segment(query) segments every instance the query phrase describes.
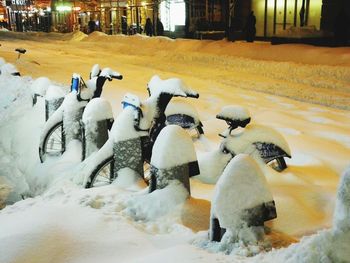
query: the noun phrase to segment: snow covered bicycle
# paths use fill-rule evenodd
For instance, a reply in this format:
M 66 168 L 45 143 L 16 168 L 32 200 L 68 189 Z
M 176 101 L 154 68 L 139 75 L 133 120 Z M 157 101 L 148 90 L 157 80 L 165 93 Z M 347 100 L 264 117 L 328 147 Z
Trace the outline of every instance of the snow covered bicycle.
M 251 116 L 246 108 L 238 106 L 226 106 L 216 117 L 221 120 L 225 120 L 228 125 L 228 129 L 218 136 L 224 137 L 218 150 L 209 153 L 200 161 L 201 175 L 204 180 L 210 180 L 211 184 L 221 175 L 227 165 L 233 157 L 241 153 L 248 154 L 265 163 L 271 165 L 271 167 L 277 171 L 282 171 L 287 168 L 285 158 L 291 158 L 291 152 L 288 144 L 281 134 L 269 127 L 262 125 L 250 124 Z
M 94 76 L 86 82 L 77 74 L 73 74 L 71 86 L 71 92 L 65 96 L 63 102 L 59 107 L 50 117 L 45 124 L 43 132 L 40 138 L 39 149 L 39 155 L 41 162 L 44 162 L 47 156 L 59 156 L 66 150 L 66 146 L 71 140 L 75 139 L 82 140 L 82 129 L 80 121 L 84 108 L 91 99 L 100 96 L 102 92 L 103 86 L 106 80 L 112 81 L 112 79 L 117 79 L 121 80 L 123 78 L 121 74 L 112 70 L 109 68 L 104 68 L 98 75 Z
M 116 119 L 111 130 L 109 139 L 101 149 L 97 153 L 86 160 L 86 162 L 91 162 L 94 164 L 88 173 L 88 177 L 84 185 L 88 188 L 108 184 L 124 173 L 128 174 L 132 173 L 144 179 L 144 162 L 149 163 L 152 155 L 152 148 L 160 132 L 166 125 L 166 120 L 165 111 L 169 103 L 173 97 L 185 97 L 198 98 L 199 95 L 185 86 L 183 82 L 179 79 L 174 78 L 165 80 L 161 80 L 158 76 L 154 76 L 147 86 L 152 90 L 150 97 L 141 103 L 138 97 L 131 94 L 127 94 L 122 101 L 123 110 Z

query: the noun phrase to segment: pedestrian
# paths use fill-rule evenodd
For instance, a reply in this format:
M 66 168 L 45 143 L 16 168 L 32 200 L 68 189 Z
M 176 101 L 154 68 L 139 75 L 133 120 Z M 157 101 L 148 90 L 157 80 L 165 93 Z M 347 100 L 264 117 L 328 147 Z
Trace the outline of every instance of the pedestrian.
M 253 11 L 251 11 L 248 17 L 246 22 L 245 29 L 246 41 L 249 42 L 254 42 L 255 37 L 256 33 L 256 26 L 255 28 L 256 22 L 256 18 Z
M 349 20 L 346 13 L 345 14 L 344 10 L 341 10 L 339 14 L 337 15 L 335 19 L 334 30 L 334 35 L 335 41 L 337 46 L 343 46 L 347 45 L 348 39 L 348 30 Z
M 96 25 L 96 24 L 94 20 L 90 20 L 88 23 L 89 33 L 91 33 L 95 31 Z
M 122 34 L 127 35 L 128 33 L 127 19 L 126 16 L 122 16 L 122 21 L 121 25 L 122 29 Z
M 164 34 L 164 28 L 162 23 L 160 19 L 158 17 L 157 20 L 157 35 L 159 36 L 163 36 Z
M 146 21 L 145 27 L 145 31 L 146 35 L 151 37 L 153 34 L 153 25 L 150 18 L 147 18 Z

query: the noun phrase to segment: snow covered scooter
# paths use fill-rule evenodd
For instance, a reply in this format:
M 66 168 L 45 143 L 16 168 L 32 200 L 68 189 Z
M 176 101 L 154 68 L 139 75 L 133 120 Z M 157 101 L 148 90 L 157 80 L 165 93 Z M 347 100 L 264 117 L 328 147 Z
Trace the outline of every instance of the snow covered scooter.
M 269 127 L 263 125 L 249 124 L 251 119 L 249 112 L 246 108 L 238 106 L 227 106 L 215 117 L 228 123 L 228 129 L 218 136 L 223 137 L 219 150 L 212 152 L 207 156 L 200 160 L 201 175 L 204 180 L 214 184 L 224 170 L 226 166 L 233 157 L 241 153 L 252 155 L 256 155 L 255 157 L 260 158 L 264 163 L 269 164 L 277 171 L 282 171 L 287 168 L 284 158 L 291 158 L 291 152 L 288 144 L 281 134 Z
M 59 107 L 50 117 L 45 124 L 43 132 L 40 138 L 39 149 L 39 155 L 41 162 L 44 162 L 47 156 L 59 156 L 65 151 L 66 145 L 73 139 L 77 139 L 81 141 L 81 124 L 80 122 L 84 108 L 91 99 L 100 96 L 105 82 L 107 80 L 112 81 L 112 79 L 117 79 L 121 80 L 123 78 L 121 74 L 112 70 L 109 68 L 104 68 L 98 76 L 94 76 L 85 83 L 79 74 L 73 74 L 71 85 L 71 92 L 66 95 L 62 103 Z
M 181 80 L 176 78 L 162 80 L 157 76 L 153 76 L 148 85 L 152 95 L 142 103 L 138 97 L 131 94 L 127 94 L 122 101 L 123 110 L 116 119 L 111 130 L 109 139 L 101 149 L 97 153 L 86 160 L 86 162 L 93 163 L 92 167 L 88 169 L 89 176 L 84 184 L 86 189 L 87 188 L 109 184 L 119 176 L 125 173 L 136 173 L 137 176 L 144 178 L 144 162 L 150 163 L 152 148 L 160 132 L 166 125 L 166 120 L 165 111 L 169 103 L 173 97 L 185 97 L 198 98 L 199 95 L 185 86 Z

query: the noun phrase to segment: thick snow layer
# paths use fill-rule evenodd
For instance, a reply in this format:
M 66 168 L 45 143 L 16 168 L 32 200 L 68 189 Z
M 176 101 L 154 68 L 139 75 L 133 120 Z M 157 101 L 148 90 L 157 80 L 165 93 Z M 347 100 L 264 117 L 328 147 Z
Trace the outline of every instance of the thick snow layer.
M 163 92 L 167 93 L 172 94 L 175 96 L 180 96 L 185 97 L 188 95 L 197 95 L 197 93 L 190 89 L 181 79 L 177 78 L 171 78 L 162 80 L 158 75 L 154 75 L 151 79 L 148 84 L 148 87 L 152 96 L 159 96 L 157 95 Z
M 63 87 L 56 85 L 50 85 L 47 89 L 45 96 L 45 99 L 48 100 L 52 100 L 64 97 L 65 96 L 67 92 L 66 91 Z
M 267 236 L 274 250 L 249 258 L 245 256 L 264 250 L 257 247 L 248 247 L 243 243 L 235 245 L 233 254 L 228 244 L 209 242 L 207 234 L 213 186 L 191 178 L 191 197 L 172 209 L 174 201 L 163 188 L 166 200 L 159 209 L 161 217 L 143 210 L 139 200 L 134 213 L 128 210 L 128 200 L 146 194 L 148 190 L 136 182 L 125 180 L 131 186 L 123 190 L 117 184 L 91 189 L 81 189 L 85 179 L 98 162 L 112 155 L 113 140 L 109 140 L 102 149 L 81 163 L 81 146 L 75 140 L 63 155 L 40 164 L 38 157 L 39 137 L 43 130 L 44 106 L 41 99 L 32 109 L 30 89 L 31 77 L 2 78 L 0 82 L 1 102 L 0 122 L 0 171 L 3 181 L 1 197 L 10 195 L 11 177 L 17 186 L 28 184 L 29 194 L 24 188 L 12 190 L 19 200 L 23 197 L 28 199 L 10 205 L 2 199 L 1 204 L 8 204 L 0 213 L 0 237 L 1 245 L 0 262 L 164 262 L 296 262 L 339 262 L 348 260 L 348 231 L 336 233 L 332 227 L 334 206 L 339 175 L 349 164 L 350 149 L 346 135 L 350 134 L 350 113 L 341 109 L 350 109 L 349 82 L 350 48 L 328 48 L 303 45 L 272 45 L 262 42 L 255 43 L 178 39 L 174 40 L 163 37 L 111 36 L 96 32 L 87 36 L 81 33 L 68 34 L 32 32 L 1 32 L 1 56 L 12 63 L 15 56 L 13 51 L 20 44 L 29 51 L 16 64 L 22 75 L 29 75 L 35 78 L 46 76 L 54 82 L 69 87 L 73 72 L 89 72 L 94 63 L 123 69 L 124 78 L 122 82 L 106 82 L 102 95 L 112 103 L 115 117 L 122 111 L 119 106 L 125 92 L 135 93 L 142 99 L 146 98 L 146 82 L 156 73 L 164 79 L 176 76 L 201 93 L 200 100 L 191 100 L 197 108 L 205 128 L 205 137 L 194 141 L 198 155 L 218 148 L 221 139 L 216 135 L 227 127 L 225 123 L 214 118 L 224 105 L 241 105 L 248 108 L 255 122 L 271 127 L 282 133 L 291 148 L 292 159 L 287 159 L 288 168 L 281 173 L 267 170 L 265 174 L 276 202 L 278 218 L 267 224 L 271 231 Z M 1 171 L 9 171 L 5 176 Z
M 265 125 L 249 124 L 246 128 L 242 129 L 238 129 L 237 132 L 233 131 L 224 141 L 224 146 L 232 152 L 236 154 L 243 153 L 254 154 L 255 147 L 252 143 L 259 142 L 271 143 L 279 146 L 283 150 L 289 155 L 292 155 L 288 144 L 284 137 L 275 130 Z
M 100 73 L 100 68 L 99 64 L 94 64 L 90 72 L 90 79 L 94 77 L 97 77 Z
M 14 73 L 18 73 L 19 71 L 16 66 L 10 63 L 7 63 L 5 64 L 0 67 L 0 71 L 1 75 L 10 75 Z
M 245 209 L 249 209 L 262 204 L 273 200 L 273 198 L 266 180 L 262 171 L 257 163 L 249 155 L 239 154 L 232 159 L 226 167 L 222 175 L 218 181 L 215 187 L 211 210 L 212 216 L 218 218 L 220 223 L 221 227 L 231 229 L 236 229 L 242 225 L 242 217 Z
M 94 98 L 86 105 L 82 118 L 83 122 L 86 123 L 94 121 L 96 122 L 102 120 L 112 119 L 113 115 L 112 108 L 110 104 L 106 99 L 100 98 Z
M 120 141 L 124 141 L 130 139 L 137 138 L 142 136 L 146 136 L 148 133 L 145 131 L 137 131 L 134 127 L 135 122 L 134 120 L 137 113 L 135 109 L 131 107 L 127 107 L 115 118 L 111 131 L 111 137 L 115 142 Z M 141 123 L 140 128 L 143 129 L 149 129 L 150 127 L 150 123 L 141 118 Z
M 167 107 L 165 112 L 166 116 L 168 116 L 174 114 L 182 114 L 187 115 L 193 117 L 197 125 L 199 122 L 200 118 L 198 113 L 195 107 L 187 102 L 186 102 L 182 100 L 176 100 L 174 101 L 172 100 Z
M 33 93 L 33 94 L 37 94 L 41 96 L 45 96 L 46 92 L 48 88 L 51 84 L 51 81 L 46 77 L 40 77 L 36 79 L 35 79 L 31 85 L 31 89 Z
M 199 165 L 200 169 L 200 175 L 197 176 L 198 179 L 205 183 L 212 184 L 216 184 L 216 183 L 223 172 L 226 166 L 232 158 L 232 154 L 225 154 L 219 149 L 217 149 L 217 150 L 199 155 L 198 160 Z
M 153 148 L 152 153 L 151 164 L 159 169 L 163 169 L 170 168 L 191 162 L 196 161 L 197 159 L 196 154 L 192 140 L 188 133 L 182 128 L 176 125 L 169 125 L 162 129 L 155 142 Z
M 218 117 L 225 119 L 240 120 L 244 120 L 250 118 L 250 113 L 247 108 L 241 106 L 233 105 L 229 105 L 224 107 L 223 107 L 220 113 L 217 114 Z

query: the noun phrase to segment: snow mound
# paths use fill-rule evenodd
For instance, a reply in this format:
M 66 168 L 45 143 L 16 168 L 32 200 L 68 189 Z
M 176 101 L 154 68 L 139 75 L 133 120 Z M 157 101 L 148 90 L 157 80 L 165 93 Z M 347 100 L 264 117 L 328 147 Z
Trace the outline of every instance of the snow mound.
M 188 133 L 182 128 L 176 125 L 170 125 L 163 128 L 154 144 L 153 149 L 152 155 L 151 164 L 159 169 L 165 169 L 170 168 L 187 163 L 192 162 L 197 160 L 196 154 L 192 140 Z
M 184 203 L 188 196 L 188 192 L 180 183 L 176 181 L 172 181 L 168 186 L 162 189 L 156 190 L 146 195 L 137 195 L 129 200 L 127 201 L 126 212 L 131 217 L 135 220 L 141 220 L 145 221 L 156 220 L 170 213 L 180 205 L 184 204 Z
M 46 100 L 52 100 L 64 97 L 66 94 L 66 92 L 63 87 L 55 85 L 50 85 L 47 89 L 45 97 Z
M 232 159 L 225 169 L 222 175 L 215 186 L 214 195 L 212 202 L 211 215 L 219 219 L 220 226 L 227 229 L 235 229 L 241 226 L 242 222 L 242 218 L 244 210 L 252 208 L 261 204 L 269 202 L 273 200 L 273 198 L 263 173 L 256 161 L 254 161 L 249 155 L 241 154 Z
M 102 121 L 100 120 L 105 120 L 113 118 L 113 113 L 112 108 L 110 104 L 106 99 L 102 98 L 94 98 L 86 105 L 82 118 L 82 119 L 84 123 Z
M 223 107 L 220 113 L 217 114 L 217 117 L 220 118 L 225 119 L 240 120 L 244 120 L 250 118 L 250 113 L 247 108 L 241 106 L 235 105 L 230 105 Z
M 37 94 L 41 96 L 45 96 L 46 92 L 48 88 L 51 84 L 51 81 L 46 77 L 40 77 L 36 79 L 35 79 L 31 85 L 31 89 L 33 93 L 33 94 Z
M 229 154 L 223 154 L 219 148 L 218 150 L 217 150 L 199 155 L 198 160 L 199 165 L 200 169 L 200 173 L 201 174 L 196 177 L 197 178 L 201 181 L 208 184 L 216 184 L 224 169 L 231 159 L 233 157 Z

